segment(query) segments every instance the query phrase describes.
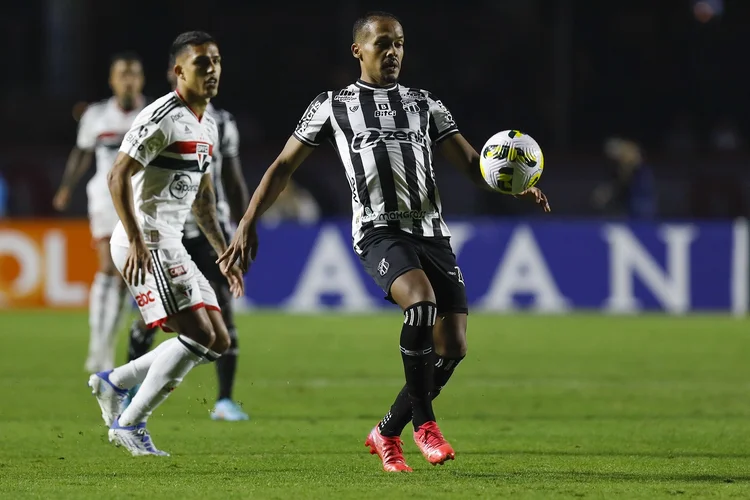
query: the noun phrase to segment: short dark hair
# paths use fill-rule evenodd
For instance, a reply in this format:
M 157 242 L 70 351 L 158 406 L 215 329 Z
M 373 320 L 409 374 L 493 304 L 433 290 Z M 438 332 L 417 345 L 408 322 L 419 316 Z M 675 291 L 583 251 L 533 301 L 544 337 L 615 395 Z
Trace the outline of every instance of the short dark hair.
M 133 62 L 137 62 L 143 64 L 141 57 L 135 52 L 131 51 L 124 51 L 113 54 L 110 58 L 110 70 L 118 61 Z
M 400 24 L 402 23 L 399 18 L 389 12 L 381 11 L 370 11 L 365 14 L 356 20 L 353 26 L 352 33 L 352 38 L 355 43 L 365 29 L 367 25 L 375 19 L 382 18 L 390 19 Z
M 174 66 L 177 56 L 190 46 L 202 45 L 208 43 L 213 43 L 218 45 L 214 37 L 207 33 L 202 31 L 190 31 L 179 34 L 172 43 L 169 53 L 169 62 L 170 66 Z

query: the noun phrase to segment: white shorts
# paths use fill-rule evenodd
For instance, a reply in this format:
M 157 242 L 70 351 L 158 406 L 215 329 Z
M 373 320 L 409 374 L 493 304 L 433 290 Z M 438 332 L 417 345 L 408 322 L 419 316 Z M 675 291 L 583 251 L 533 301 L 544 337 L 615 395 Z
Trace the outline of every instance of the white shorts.
M 136 303 L 145 322 L 150 328 L 159 326 L 168 331 L 164 326 L 170 316 L 187 309 L 195 310 L 204 307 L 210 310 L 220 311 L 216 295 L 208 281 L 199 270 L 183 246 L 173 248 L 151 250 L 154 274 L 147 273 L 145 285 L 127 285 Z M 112 259 L 118 270 L 122 273 L 128 249 L 118 245 L 111 245 Z
M 90 230 L 94 240 L 108 239 L 112 234 L 119 218 L 112 204 L 111 209 L 107 208 L 103 208 L 89 209 L 89 214 Z
M 87 185 L 88 211 L 91 233 L 94 240 L 108 238 L 112 233 L 119 219 L 119 217 L 114 206 L 110 193 L 106 184 L 94 183 L 93 180 Z

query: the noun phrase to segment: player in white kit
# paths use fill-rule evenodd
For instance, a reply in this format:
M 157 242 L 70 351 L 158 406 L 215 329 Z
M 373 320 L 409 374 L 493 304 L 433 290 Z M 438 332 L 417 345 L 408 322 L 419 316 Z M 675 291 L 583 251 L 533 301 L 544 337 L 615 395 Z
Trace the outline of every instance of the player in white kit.
M 85 367 L 91 373 L 112 368 L 114 363 L 116 336 L 123 313 L 127 295 L 124 283 L 111 258 L 109 240 L 118 219 L 107 184 L 107 175 L 115 160 L 120 145 L 135 118 L 145 105 L 145 99 L 141 93 L 144 83 L 142 64 L 139 57 L 133 53 L 122 53 L 112 56 L 109 81 L 113 94 L 111 98 L 90 105 L 80 119 L 76 145 L 70 153 L 61 185 L 56 194 L 52 205 L 61 212 L 68 207 L 73 192 L 78 181 L 90 166 L 94 153 L 96 158 L 96 172 L 87 185 L 88 209 L 91 233 L 98 255 L 98 269 L 90 291 L 89 306 L 89 324 L 90 330 L 89 349 Z
M 235 324 L 232 300 L 229 287 L 216 262 L 218 255 L 198 226 L 192 216 L 188 216 L 183 233 L 183 244 L 200 271 L 209 281 L 217 297 L 231 341 L 230 347 L 216 363 L 218 392 L 215 406 L 209 413 L 212 420 L 237 421 L 248 420 L 249 416 L 233 398 L 233 391 L 239 354 L 238 333 Z M 213 149 L 211 164 L 212 178 L 216 194 L 218 218 L 227 242 L 231 239 L 231 219 L 239 222 L 249 201 L 248 190 L 242 174 L 239 155 L 239 132 L 232 115 L 225 110 L 214 108 L 210 102 L 206 110 L 216 121 L 219 134 L 219 145 Z M 130 329 L 130 340 L 128 352 L 128 361 L 134 360 L 148 352 L 153 345 L 158 327 L 148 327 L 140 316 L 133 323 Z M 172 89 L 176 89 L 176 79 L 173 71 L 174 61 L 170 61 L 167 78 Z M 137 386 L 130 391 L 130 397 L 137 392 Z
M 167 340 L 145 355 L 113 370 L 99 372 L 90 377 L 89 384 L 100 406 L 112 442 L 125 447 L 134 455 L 167 455 L 155 447 L 146 428 L 146 421 L 156 407 L 162 403 L 193 367 L 216 360 L 231 344 L 215 293 L 182 244 L 183 228 L 191 209 L 197 223 L 218 254 L 223 252 L 227 245 L 217 217 L 216 200 L 210 173 L 212 150 L 219 145 L 216 120 L 205 111 L 210 99 L 217 94 L 221 70 L 221 57 L 215 40 L 204 32 L 188 32 L 177 36 L 169 53 L 175 61 L 176 89 L 148 106 L 139 114 L 125 138 L 108 179 L 113 201 L 120 219 L 111 238 L 112 260 L 122 274 L 145 322 L 178 333 L 177 337 Z M 244 294 L 242 272 L 235 266 L 224 272 L 234 296 Z M 121 409 L 128 390 L 137 384 L 142 385 L 127 408 Z

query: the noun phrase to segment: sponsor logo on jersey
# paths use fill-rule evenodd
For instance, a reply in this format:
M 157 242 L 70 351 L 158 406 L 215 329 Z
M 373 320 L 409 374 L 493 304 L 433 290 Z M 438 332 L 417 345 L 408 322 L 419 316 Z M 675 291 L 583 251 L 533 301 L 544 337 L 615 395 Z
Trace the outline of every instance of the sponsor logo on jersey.
M 310 122 L 321 105 L 320 101 L 317 100 L 311 104 L 308 109 L 299 122 L 296 131 L 300 133 L 304 132 L 308 126 Z
M 342 102 L 349 102 L 357 99 L 357 94 L 353 91 L 344 89 L 340 91 L 334 98 L 334 100 Z
M 422 220 L 429 214 L 437 214 L 434 212 L 429 212 L 422 210 L 417 210 L 395 211 L 379 213 L 374 213 L 370 207 L 366 207 L 361 218 L 362 223 L 377 221 L 406 220 Z
M 374 117 L 396 116 L 396 111 L 391 109 L 390 103 L 376 103 L 377 110 L 374 113 Z
M 181 173 L 175 173 L 169 187 L 169 191 L 172 196 L 177 199 L 184 199 L 189 193 L 198 191 L 198 186 L 193 184 L 191 178 L 187 174 Z
M 170 117 L 173 123 L 176 122 L 184 116 L 183 112 L 181 110 L 170 116 Z
M 352 137 L 351 148 L 353 152 L 358 153 L 374 147 L 380 142 L 394 141 L 402 143 L 411 143 L 423 147 L 427 146 L 427 139 L 425 135 L 419 131 L 407 129 L 384 130 L 373 128 L 369 128 L 359 132 Z
M 415 102 L 426 101 L 427 99 L 423 93 L 411 90 L 402 95 L 402 102 Z

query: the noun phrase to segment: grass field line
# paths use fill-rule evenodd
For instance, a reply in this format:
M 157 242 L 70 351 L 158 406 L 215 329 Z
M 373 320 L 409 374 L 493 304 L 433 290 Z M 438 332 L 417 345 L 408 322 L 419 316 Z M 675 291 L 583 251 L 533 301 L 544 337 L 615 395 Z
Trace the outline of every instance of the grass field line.
M 449 386 L 455 388 L 542 388 L 569 390 L 590 390 L 614 388 L 636 390 L 709 390 L 713 392 L 730 393 L 750 391 L 750 381 L 709 380 L 699 381 L 671 380 L 601 380 L 568 378 L 499 378 L 457 377 Z M 263 388 L 292 387 L 310 389 L 392 387 L 403 385 L 404 379 L 394 377 L 386 378 L 345 376 L 341 378 L 298 378 L 282 379 L 248 378 L 238 381 L 239 384 Z M 59 386 L 60 379 L 51 377 L 37 377 L 33 382 L 33 386 Z M 3 378 L 0 382 L 0 386 L 12 387 L 18 383 L 11 378 Z M 82 380 L 88 380 L 87 376 L 81 376 Z

